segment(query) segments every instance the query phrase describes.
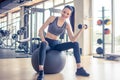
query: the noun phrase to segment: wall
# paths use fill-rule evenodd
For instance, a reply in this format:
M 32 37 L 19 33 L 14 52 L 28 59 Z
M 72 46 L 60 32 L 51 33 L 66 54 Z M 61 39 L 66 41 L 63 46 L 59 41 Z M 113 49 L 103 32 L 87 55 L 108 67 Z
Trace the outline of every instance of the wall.
M 79 42 L 80 46 L 81 47 L 83 52 L 82 52 L 84 55 L 89 54 L 91 54 L 91 28 L 92 24 L 89 24 L 93 21 L 91 19 L 92 15 L 90 14 L 92 14 L 91 5 L 91 0 L 74 0 L 75 12 L 76 10 L 75 15 L 75 34 L 79 31 L 78 26 L 78 24 L 86 24 L 90 27 L 88 29 L 83 32 L 80 36 L 77 41 Z

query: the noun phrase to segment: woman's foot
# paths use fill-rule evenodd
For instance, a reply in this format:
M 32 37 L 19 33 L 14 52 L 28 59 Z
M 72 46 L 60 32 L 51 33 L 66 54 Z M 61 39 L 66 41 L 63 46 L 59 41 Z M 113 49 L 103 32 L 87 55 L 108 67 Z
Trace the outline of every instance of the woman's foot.
M 78 76 L 83 76 L 88 77 L 89 75 L 90 74 L 86 72 L 82 66 L 81 68 L 77 69 L 76 74 Z
M 43 80 L 44 76 L 44 71 L 39 71 L 39 76 L 38 74 L 37 80 Z

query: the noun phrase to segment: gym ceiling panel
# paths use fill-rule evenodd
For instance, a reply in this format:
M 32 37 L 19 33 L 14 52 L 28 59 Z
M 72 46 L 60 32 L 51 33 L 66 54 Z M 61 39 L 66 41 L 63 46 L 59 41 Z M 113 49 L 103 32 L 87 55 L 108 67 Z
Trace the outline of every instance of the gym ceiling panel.
M 14 8 L 18 8 L 20 6 L 29 6 L 34 5 L 41 2 L 48 1 L 46 0 L 0 0 L 0 17 L 3 16 L 1 15 L 11 11 L 11 9 L 13 13 L 15 11 L 18 10 Z M 23 1 L 21 2 L 18 1 Z M 14 9 L 15 9 L 15 10 L 14 11 Z
M 16 7 L 21 5 L 29 1 L 32 1 L 30 0 L 0 0 L 0 14 L 1 14 Z

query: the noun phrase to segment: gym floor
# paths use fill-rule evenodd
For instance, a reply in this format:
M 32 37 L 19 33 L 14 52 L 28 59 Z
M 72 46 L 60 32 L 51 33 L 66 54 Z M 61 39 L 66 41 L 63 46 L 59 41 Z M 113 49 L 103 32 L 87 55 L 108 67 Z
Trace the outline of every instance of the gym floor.
M 90 77 L 87 77 L 75 76 L 75 73 L 74 75 L 76 68 L 75 61 L 73 56 L 68 55 L 67 58 L 66 64 L 64 68 L 60 73 L 56 74 L 46 74 L 45 76 L 45 80 L 120 80 L 119 71 L 120 73 L 120 62 L 118 61 L 110 61 L 103 59 L 94 58 L 91 56 L 83 56 L 81 57 L 82 63 L 82 64 L 86 70 L 90 73 Z M 0 59 L 0 80 L 36 80 L 36 79 L 38 75 L 34 70 L 32 67 L 31 62 L 31 58 L 11 58 L 7 59 Z

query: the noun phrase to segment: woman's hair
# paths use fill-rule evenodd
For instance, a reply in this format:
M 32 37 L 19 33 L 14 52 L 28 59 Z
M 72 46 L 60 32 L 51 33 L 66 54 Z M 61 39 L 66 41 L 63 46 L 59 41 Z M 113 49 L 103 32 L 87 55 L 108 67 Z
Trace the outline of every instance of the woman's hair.
M 67 8 L 71 10 L 70 22 L 72 29 L 73 33 L 74 31 L 74 26 L 75 20 L 74 22 L 75 18 L 73 17 L 75 17 L 74 13 L 75 15 L 75 10 L 73 6 L 67 5 L 63 8 Z
M 72 29 L 73 33 L 74 31 L 74 16 L 75 10 L 73 6 L 66 5 L 63 9 L 67 8 L 71 10 L 71 14 L 70 18 L 69 18 Z M 65 32 L 60 35 L 60 39 L 63 39 L 64 37 Z
M 72 6 L 66 5 L 64 8 L 64 9 L 67 8 L 71 10 L 72 13 L 73 11 L 73 10 Z

